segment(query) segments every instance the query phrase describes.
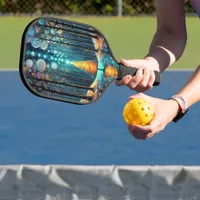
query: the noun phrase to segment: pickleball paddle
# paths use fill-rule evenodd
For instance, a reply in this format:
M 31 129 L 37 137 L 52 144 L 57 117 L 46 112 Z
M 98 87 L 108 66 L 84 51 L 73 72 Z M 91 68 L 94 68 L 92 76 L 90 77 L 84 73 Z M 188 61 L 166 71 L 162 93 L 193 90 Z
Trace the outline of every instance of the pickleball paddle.
M 36 95 L 44 98 L 82 105 L 92 103 L 98 100 L 104 93 L 109 86 L 113 81 L 122 79 L 127 74 L 134 76 L 139 68 L 127 67 L 118 62 L 115 58 L 104 35 L 94 27 L 83 23 L 51 17 L 43 17 L 35 19 L 28 24 L 24 31 L 22 39 L 21 48 L 19 72 L 22 80 L 27 89 Z M 158 71 L 154 71 L 156 78 L 154 84 L 156 86 L 160 84 L 160 74 Z

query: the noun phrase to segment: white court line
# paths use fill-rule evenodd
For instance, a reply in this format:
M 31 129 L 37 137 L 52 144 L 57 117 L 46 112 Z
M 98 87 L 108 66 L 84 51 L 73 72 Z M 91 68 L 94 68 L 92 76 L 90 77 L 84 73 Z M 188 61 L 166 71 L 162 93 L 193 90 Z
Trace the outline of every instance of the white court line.
M 0 68 L 0 72 L 8 72 L 19 71 L 17 68 Z
M 196 69 L 186 68 L 174 69 L 176 68 L 173 69 L 172 67 L 171 69 L 164 70 L 166 71 L 177 72 L 183 71 L 181 72 L 188 71 L 194 71 Z

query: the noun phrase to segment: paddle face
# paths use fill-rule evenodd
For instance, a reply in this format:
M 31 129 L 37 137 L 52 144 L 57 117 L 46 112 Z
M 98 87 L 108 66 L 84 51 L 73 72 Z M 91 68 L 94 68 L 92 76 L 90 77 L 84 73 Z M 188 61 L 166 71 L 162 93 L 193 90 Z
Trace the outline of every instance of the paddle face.
M 119 64 L 114 58 L 105 37 L 96 29 L 88 25 L 66 20 L 54 18 L 37 18 L 28 25 L 25 30 L 23 36 L 22 41 L 19 71 L 23 82 L 27 89 L 36 95 L 45 98 L 77 104 L 89 104 L 99 99 L 111 83 L 118 78 Z

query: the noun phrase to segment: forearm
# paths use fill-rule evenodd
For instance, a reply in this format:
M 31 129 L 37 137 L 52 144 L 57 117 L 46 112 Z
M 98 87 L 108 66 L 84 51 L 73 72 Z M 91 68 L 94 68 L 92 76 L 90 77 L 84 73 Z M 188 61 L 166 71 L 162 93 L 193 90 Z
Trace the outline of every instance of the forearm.
M 158 30 L 154 37 L 150 46 L 149 52 L 146 57 L 146 59 L 150 59 L 153 58 L 157 63 L 159 67 L 159 71 L 162 72 L 169 66 L 170 66 L 174 63 L 180 58 L 184 51 L 186 44 L 186 42 L 187 38 L 186 33 L 178 34 L 171 33 L 165 30 L 160 30 L 159 32 Z
M 183 97 L 187 103 L 188 107 L 189 107 L 199 101 L 200 101 L 200 64 L 199 66 L 194 72 L 184 87 L 179 91 L 177 95 L 179 95 Z
M 153 59 L 154 65 L 157 63 L 160 72 L 162 72 L 169 66 L 176 62 L 180 58 L 184 51 L 186 44 L 187 34 L 186 29 L 184 4 L 183 0 L 155 0 L 157 25 L 157 29 L 150 46 L 149 52 L 146 59 Z

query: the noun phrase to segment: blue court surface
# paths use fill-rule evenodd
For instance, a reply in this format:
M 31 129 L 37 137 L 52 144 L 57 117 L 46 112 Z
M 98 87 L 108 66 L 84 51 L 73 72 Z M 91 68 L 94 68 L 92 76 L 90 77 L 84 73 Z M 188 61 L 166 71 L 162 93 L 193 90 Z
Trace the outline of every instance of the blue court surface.
M 123 107 L 131 94 L 136 93 L 125 87 L 116 87 L 114 83 L 111 86 L 100 100 L 93 104 L 85 106 L 79 106 L 40 98 L 30 93 L 22 84 L 18 71 L 2 71 L 0 74 L 0 89 L 1 93 L 0 104 L 0 164 L 58 164 L 81 165 L 200 165 L 200 104 L 198 103 L 190 108 L 190 112 L 178 123 L 172 123 L 167 126 L 165 130 L 149 140 L 145 141 L 136 140 L 129 134 L 122 116 Z M 162 84 L 146 94 L 158 97 L 167 98 L 177 92 L 184 84 L 191 75 L 192 71 L 182 71 L 178 72 L 168 71 L 162 75 Z

